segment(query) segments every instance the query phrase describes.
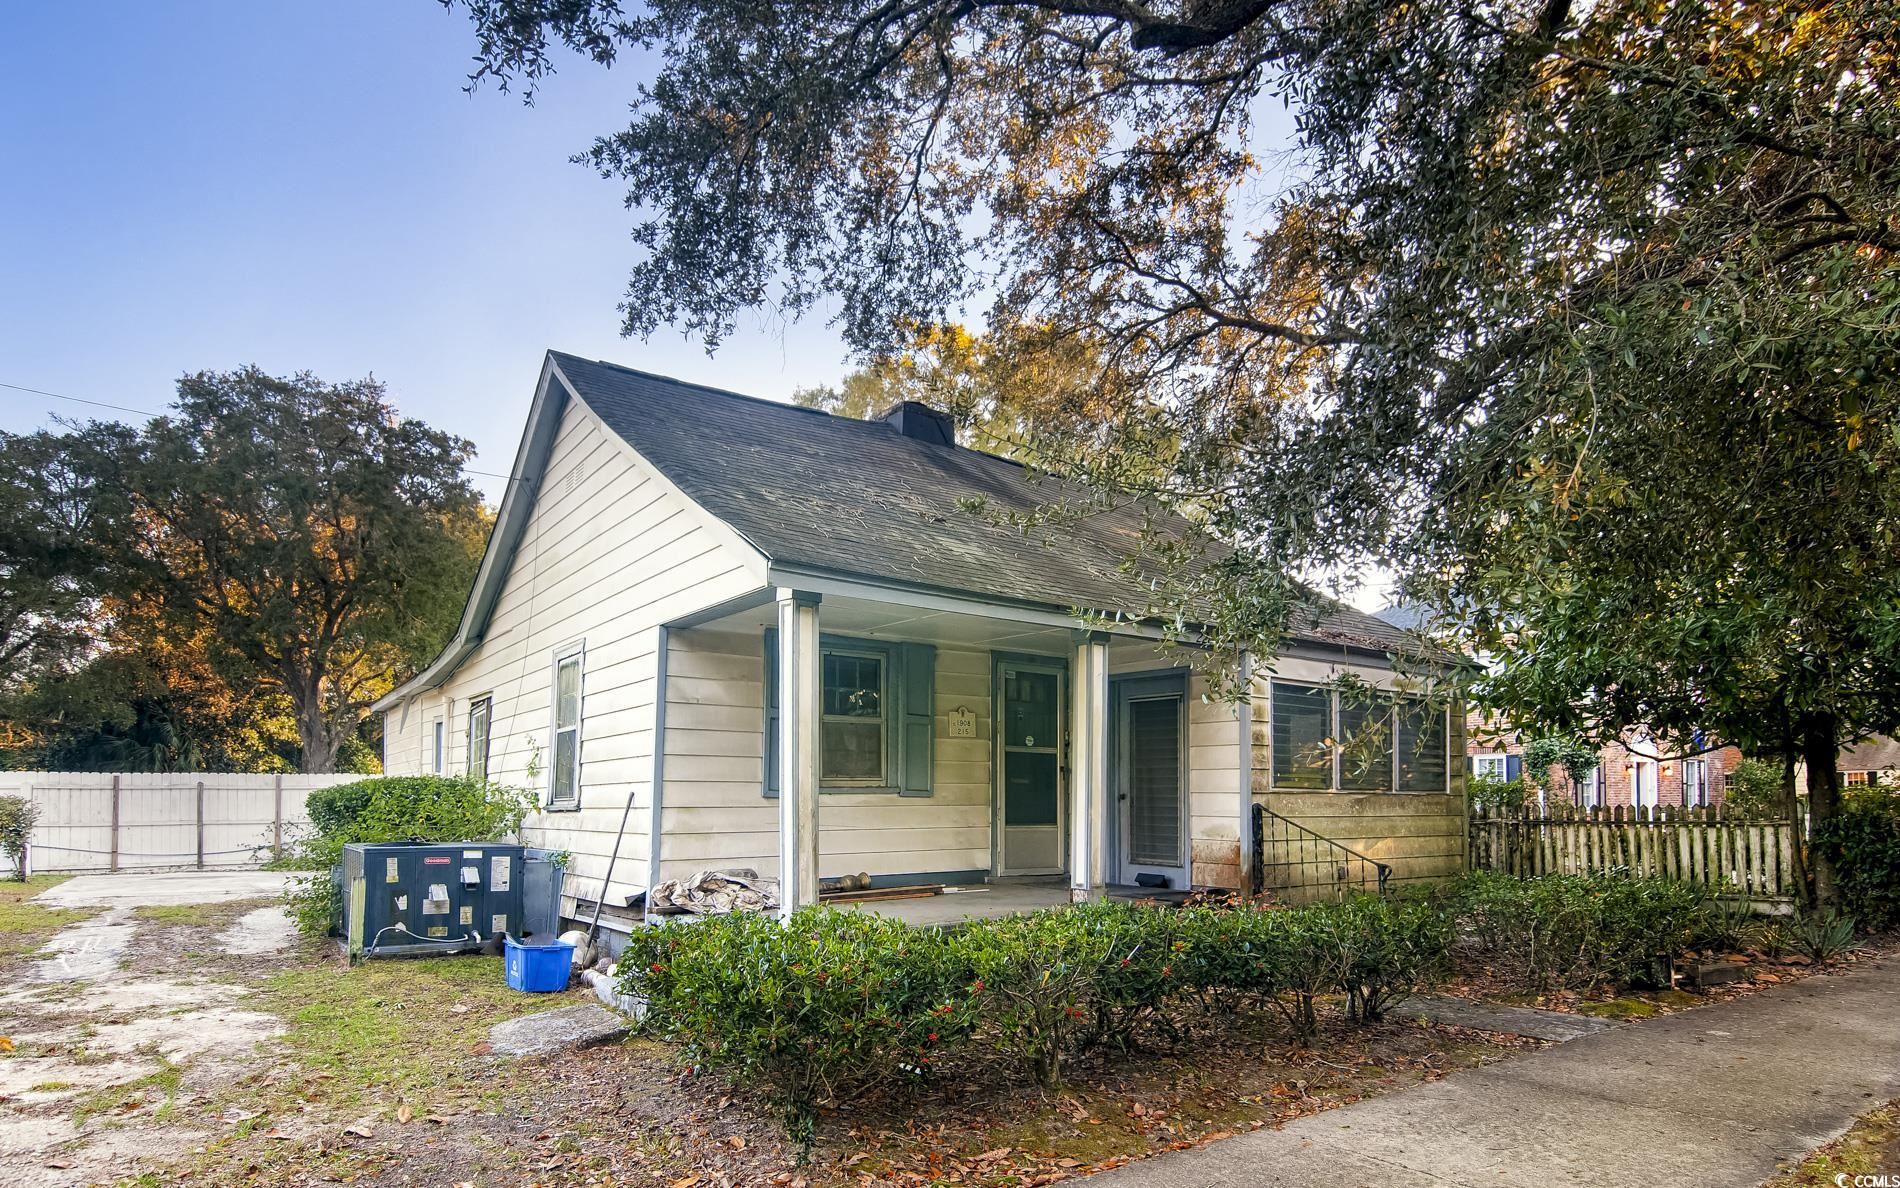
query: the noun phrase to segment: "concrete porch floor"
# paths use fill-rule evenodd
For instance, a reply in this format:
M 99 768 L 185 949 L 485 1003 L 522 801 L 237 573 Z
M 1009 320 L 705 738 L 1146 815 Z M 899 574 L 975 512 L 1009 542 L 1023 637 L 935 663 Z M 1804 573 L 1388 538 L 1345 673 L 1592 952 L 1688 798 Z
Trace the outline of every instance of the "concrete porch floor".
M 915 925 L 942 926 L 980 919 L 991 919 L 1063 905 L 1070 902 L 1069 889 L 1063 880 L 1053 879 L 946 887 L 943 894 L 911 899 L 876 900 L 836 905 L 851 910 L 872 912 Z

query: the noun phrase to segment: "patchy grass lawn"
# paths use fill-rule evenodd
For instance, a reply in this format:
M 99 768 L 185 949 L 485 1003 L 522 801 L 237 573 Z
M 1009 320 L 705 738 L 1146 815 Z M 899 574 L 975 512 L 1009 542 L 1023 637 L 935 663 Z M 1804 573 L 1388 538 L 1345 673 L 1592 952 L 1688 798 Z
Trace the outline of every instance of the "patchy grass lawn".
M 62 928 L 97 914 L 98 909 L 45 907 L 30 902 L 31 898 L 67 880 L 67 875 L 36 875 L 23 882 L 11 879 L 0 879 L 0 968 L 9 959 L 34 953 Z
M 1832 1188 L 1841 1177 L 1870 1176 L 1879 1174 L 1900 1175 L 1900 1100 L 1894 1100 L 1866 1113 L 1839 1139 L 1816 1150 L 1796 1167 L 1769 1181 L 1762 1188 Z
M 249 911 L 280 902 L 272 898 L 255 898 L 198 904 L 139 905 L 132 910 L 135 920 L 173 926 L 222 929 Z

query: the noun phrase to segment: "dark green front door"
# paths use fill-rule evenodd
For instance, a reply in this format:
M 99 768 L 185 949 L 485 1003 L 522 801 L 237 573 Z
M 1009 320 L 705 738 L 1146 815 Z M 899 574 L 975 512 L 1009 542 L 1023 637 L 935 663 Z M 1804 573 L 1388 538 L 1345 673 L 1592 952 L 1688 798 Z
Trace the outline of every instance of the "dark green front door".
M 997 870 L 1001 874 L 1058 873 L 1064 869 L 1066 814 L 1063 799 L 1065 704 L 1065 670 L 1059 663 L 1004 660 L 996 663 L 996 795 Z

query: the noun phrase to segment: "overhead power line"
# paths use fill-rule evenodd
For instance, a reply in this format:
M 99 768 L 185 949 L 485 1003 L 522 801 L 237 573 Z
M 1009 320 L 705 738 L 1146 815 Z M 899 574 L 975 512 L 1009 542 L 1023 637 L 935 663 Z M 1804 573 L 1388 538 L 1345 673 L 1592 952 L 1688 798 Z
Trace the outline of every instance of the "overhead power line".
M 1 388 L 67 401 L 79 404 L 153 418 L 165 415 L 148 410 L 104 402 L 26 386 L 0 381 Z M 515 481 L 509 474 L 489 471 L 463 466 L 464 470 L 468 473 Z

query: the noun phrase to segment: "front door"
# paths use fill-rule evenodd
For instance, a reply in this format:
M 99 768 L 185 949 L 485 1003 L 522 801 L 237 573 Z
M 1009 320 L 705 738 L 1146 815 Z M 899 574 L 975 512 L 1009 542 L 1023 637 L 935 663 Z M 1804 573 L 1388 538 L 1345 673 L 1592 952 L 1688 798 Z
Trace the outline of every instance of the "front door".
M 1065 668 L 1058 662 L 998 660 L 995 673 L 996 721 L 996 794 L 997 873 L 1007 875 L 1062 873 L 1066 854 L 1064 787 Z
M 1120 872 L 1118 882 L 1134 883 L 1141 874 L 1161 876 L 1172 889 L 1187 887 L 1186 682 L 1180 675 L 1119 680 L 1114 687 L 1115 745 L 1114 754 Z

